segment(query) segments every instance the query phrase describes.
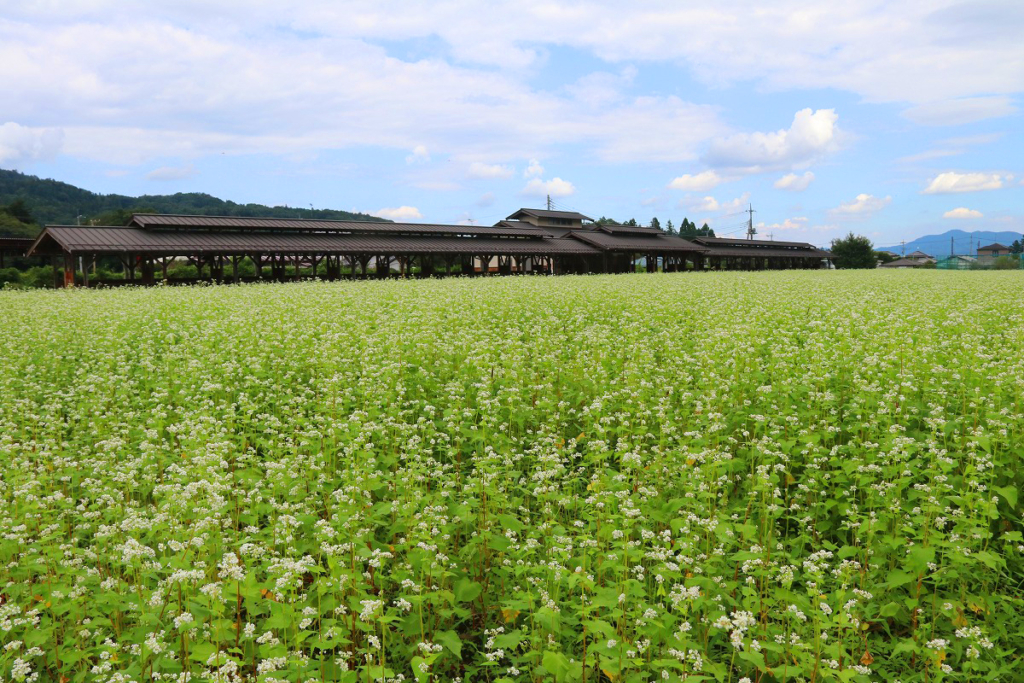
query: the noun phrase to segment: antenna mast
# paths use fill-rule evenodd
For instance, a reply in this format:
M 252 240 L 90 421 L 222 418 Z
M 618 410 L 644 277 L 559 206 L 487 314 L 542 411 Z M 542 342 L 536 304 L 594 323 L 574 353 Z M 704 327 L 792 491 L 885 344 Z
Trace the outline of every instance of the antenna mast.
M 552 201 L 549 193 L 546 198 L 547 210 L 552 210 Z
M 749 215 L 747 231 L 747 239 L 752 241 L 756 232 L 753 225 L 752 218 L 754 211 L 752 205 L 748 205 L 748 210 L 747 212 Z

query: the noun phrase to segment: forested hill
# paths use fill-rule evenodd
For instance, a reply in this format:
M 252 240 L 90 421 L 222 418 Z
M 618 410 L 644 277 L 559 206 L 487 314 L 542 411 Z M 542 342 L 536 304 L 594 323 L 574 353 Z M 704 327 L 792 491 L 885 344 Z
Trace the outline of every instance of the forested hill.
M 374 221 L 388 221 L 367 214 L 327 209 L 314 210 L 280 206 L 270 207 L 258 204 L 240 204 L 201 193 L 179 193 L 171 195 L 146 195 L 135 197 L 114 194 L 102 195 L 62 182 L 0 169 L 0 235 L 25 233 L 24 226 L 17 226 L 5 208 L 15 203 L 29 214 L 22 213 L 21 222 L 27 217 L 40 226 L 50 224 L 75 224 L 77 216 L 81 216 L 81 224 L 121 224 L 133 212 L 151 212 L 167 214 L 193 214 L 244 216 L 267 216 L 287 218 L 312 217 L 324 219 Z M 38 228 L 33 228 L 32 234 L 38 232 Z

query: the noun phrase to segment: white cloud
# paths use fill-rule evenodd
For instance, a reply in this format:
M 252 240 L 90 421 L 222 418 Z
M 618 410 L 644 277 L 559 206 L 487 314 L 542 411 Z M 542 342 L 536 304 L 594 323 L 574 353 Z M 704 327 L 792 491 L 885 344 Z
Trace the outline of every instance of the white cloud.
M 37 161 L 46 161 L 54 158 L 61 149 L 64 139 L 64 132 L 59 129 L 35 128 L 23 126 L 13 122 L 7 122 L 0 126 L 0 163 L 6 167 L 16 169 L 20 168 Z
M 829 214 L 838 217 L 869 216 L 887 206 L 891 203 L 891 196 L 887 196 L 883 198 L 875 197 L 870 194 L 866 194 L 862 193 L 857 195 L 854 201 L 841 203 L 840 206 L 829 210 Z
M 430 155 L 425 145 L 416 145 L 413 149 L 411 154 L 405 158 L 406 164 L 411 165 L 428 163 L 430 160 Z
M 371 215 L 400 222 L 415 219 L 420 219 L 424 217 L 419 210 L 415 207 L 405 205 L 395 208 L 383 208 L 369 213 Z
M 749 173 L 754 173 L 805 166 L 839 148 L 840 131 L 836 124 L 838 116 L 832 108 L 813 111 L 808 108 L 797 112 L 789 128 L 769 133 L 758 132 L 737 134 L 712 141 L 705 158 L 706 162 L 714 166 L 734 169 Z
M 563 197 L 571 195 L 575 192 L 575 187 L 571 182 L 565 181 L 560 178 L 556 177 L 548 181 L 544 181 L 538 178 L 531 179 L 526 185 L 521 192 L 522 196 L 543 197 L 547 195 L 554 197 Z
M 947 100 L 922 104 L 907 109 L 901 114 L 906 118 L 918 124 L 941 126 L 966 124 L 988 119 L 1009 116 L 1019 111 L 1009 96 L 990 96 Z
M 762 233 L 767 230 L 801 230 L 806 228 L 808 218 L 804 217 L 795 217 L 786 219 L 781 223 L 767 224 L 763 222 L 755 224 L 755 227 Z
M 485 192 L 476 202 L 476 206 L 482 208 L 490 207 L 494 204 L 495 200 L 495 196 L 493 192 Z
M 537 177 L 541 177 L 545 170 L 538 160 L 534 159 L 531 159 L 523 174 L 525 178 Z
M 516 172 L 513 167 L 496 164 L 487 164 L 480 162 L 472 162 L 468 170 L 468 174 L 471 178 L 484 179 L 506 179 L 511 177 Z
M 982 218 L 983 214 L 979 211 L 963 207 L 959 207 L 944 213 L 942 217 L 952 219 L 961 219 Z
M 975 172 L 970 173 L 944 172 L 932 179 L 926 189 L 921 192 L 925 194 L 940 194 L 982 191 L 999 189 L 1004 186 L 1004 177 L 1000 174 Z M 1011 178 L 1006 176 L 1005 181 Z
M 777 189 L 792 191 L 801 191 L 806 190 L 809 185 L 814 179 L 814 174 L 808 171 L 799 176 L 793 173 L 787 174 L 775 181 L 773 186 Z
M 693 175 L 689 174 L 685 174 L 674 179 L 668 184 L 668 188 L 688 191 L 708 191 L 725 181 L 714 170 L 709 170 Z
M 750 198 L 750 193 L 746 192 L 739 197 L 729 201 L 720 202 L 711 196 L 706 196 L 698 199 L 688 198 L 681 201 L 678 208 L 687 208 L 694 211 L 703 212 L 721 212 L 719 213 L 735 212 L 746 208 Z
M 153 181 L 174 181 L 188 179 L 199 174 L 192 164 L 187 164 L 179 167 L 168 166 L 160 167 L 151 171 L 145 175 L 145 179 Z

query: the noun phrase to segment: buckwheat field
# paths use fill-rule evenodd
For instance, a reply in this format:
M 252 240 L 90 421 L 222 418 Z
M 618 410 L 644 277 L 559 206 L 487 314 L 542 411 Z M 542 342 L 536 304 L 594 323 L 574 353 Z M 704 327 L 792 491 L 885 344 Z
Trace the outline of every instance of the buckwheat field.
M 100 682 L 197 681 L 637 682 L 644 681 L 1024 681 L 1024 499 L 1024 280 L 1018 274 L 917 271 L 502 278 L 0 293 L 0 677 L 6 681 Z

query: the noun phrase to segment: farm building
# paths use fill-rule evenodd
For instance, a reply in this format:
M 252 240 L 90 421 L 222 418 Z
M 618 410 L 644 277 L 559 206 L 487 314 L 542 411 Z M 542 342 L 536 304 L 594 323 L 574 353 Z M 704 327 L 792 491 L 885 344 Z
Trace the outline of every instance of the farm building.
M 975 257 L 964 255 L 954 255 L 941 259 L 937 263 L 937 268 L 945 270 L 969 270 L 978 263 Z
M 1010 247 L 998 243 L 994 243 L 986 246 L 981 246 L 977 248 L 977 261 L 980 266 L 992 266 L 997 258 L 1001 256 L 1005 256 L 1011 254 Z
M 135 214 L 128 226 L 47 226 L 30 247 L 29 254 L 50 257 L 63 272 L 62 284 L 73 284 L 78 270 L 81 284 L 89 286 L 89 267 L 101 258 L 116 258 L 123 267 L 126 281 L 147 284 L 166 278 L 173 261 L 184 259 L 196 266 L 202 279 L 239 281 L 238 265 L 247 258 L 255 267 L 256 279 L 267 277 L 278 280 L 316 273 L 329 279 L 376 276 L 411 275 L 544 273 L 612 273 L 633 271 L 640 260 L 648 272 L 714 269 L 778 269 L 823 267 L 832 254 L 805 243 L 699 238 L 690 241 L 655 228 L 601 224 L 575 212 L 521 209 L 493 226 L 482 226 L 236 217 Z

